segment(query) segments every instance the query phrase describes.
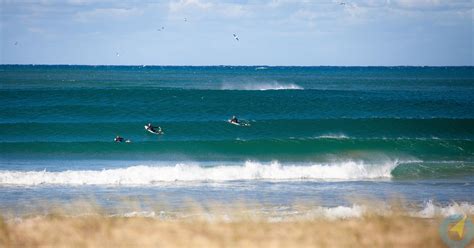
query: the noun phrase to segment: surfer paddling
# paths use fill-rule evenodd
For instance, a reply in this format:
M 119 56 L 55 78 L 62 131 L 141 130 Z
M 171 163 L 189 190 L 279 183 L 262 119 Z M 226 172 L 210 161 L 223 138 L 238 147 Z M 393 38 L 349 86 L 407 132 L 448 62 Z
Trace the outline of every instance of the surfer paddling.
M 162 128 L 158 126 L 159 127 L 155 127 L 150 123 L 149 123 L 145 125 L 145 130 L 149 131 L 151 133 L 158 134 L 162 134 L 163 132 L 162 133 Z
M 241 120 L 237 119 L 237 117 L 236 116 L 232 116 L 232 118 L 228 120 L 229 123 L 237 126 L 242 126 L 246 127 L 250 126 L 250 123 L 246 120 Z
M 239 121 L 236 116 L 232 116 L 232 118 L 228 121 L 231 123 L 235 124 L 239 124 Z
M 124 138 L 120 136 L 116 136 L 114 139 L 114 142 L 119 143 L 125 142 L 126 143 L 130 143 L 131 141 L 129 139 L 125 140 Z

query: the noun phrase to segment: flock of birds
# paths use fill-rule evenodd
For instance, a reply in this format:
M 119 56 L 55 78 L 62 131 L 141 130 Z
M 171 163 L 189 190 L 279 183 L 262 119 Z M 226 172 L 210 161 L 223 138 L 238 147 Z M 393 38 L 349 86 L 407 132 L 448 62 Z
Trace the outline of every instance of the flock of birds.
M 237 34 L 236 35 L 234 32 L 233 37 L 236 41 L 239 41 L 240 40 Z M 165 28 L 166 27 L 162 26 L 156 30 L 159 31 L 160 31 L 160 32 L 165 30 Z M 342 6 L 344 6 L 348 3 L 344 2 L 339 2 L 338 4 Z M 121 55 L 119 54 L 121 53 L 117 52 L 114 54 L 118 57 Z M 15 41 L 14 44 L 16 46 L 18 46 L 18 41 Z M 187 18 L 184 18 L 184 22 L 187 22 L 188 21 Z
M 237 41 L 239 41 L 240 40 L 237 34 L 233 33 L 233 38 Z M 156 30 L 159 31 L 160 31 L 160 32 L 165 30 L 165 28 L 166 27 L 162 26 Z M 344 2 L 339 2 L 338 4 L 342 6 L 344 6 L 348 3 Z M 116 51 L 116 56 L 118 57 L 121 55 L 117 52 Z M 187 18 L 184 18 L 184 22 L 187 22 L 188 21 Z
M 160 32 L 165 30 L 165 28 L 166 27 L 162 26 L 156 30 L 159 31 L 160 31 Z M 239 38 L 234 32 L 233 36 L 236 41 L 239 41 Z M 187 18 L 184 18 L 184 22 L 187 22 Z
M 165 30 L 165 27 L 163 26 L 160 27 L 156 30 L 160 32 Z M 233 36 L 233 38 L 237 41 L 239 41 L 239 39 L 238 35 L 234 33 Z M 116 56 L 119 57 L 120 55 L 120 53 L 118 52 L 116 52 Z M 187 18 L 184 18 L 184 22 L 187 22 L 188 21 Z M 17 41 L 15 44 L 16 46 Z

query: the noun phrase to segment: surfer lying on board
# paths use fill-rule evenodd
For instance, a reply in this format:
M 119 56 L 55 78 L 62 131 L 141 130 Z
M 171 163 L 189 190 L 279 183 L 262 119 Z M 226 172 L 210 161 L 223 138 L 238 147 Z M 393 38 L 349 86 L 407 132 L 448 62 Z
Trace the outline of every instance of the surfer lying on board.
M 117 135 L 115 139 L 114 137 L 114 142 L 120 143 L 125 142 L 125 143 L 129 143 L 132 141 L 128 139 L 126 140 L 122 137 L 118 136 Z
M 155 127 L 151 125 L 153 124 L 149 123 L 146 125 L 146 129 L 156 133 L 160 133 L 162 131 L 161 128 L 162 127 Z
M 114 142 L 120 143 L 125 142 L 125 143 L 129 143 L 132 141 L 128 139 L 126 140 L 122 137 L 118 136 L 117 135 L 115 139 L 114 137 Z
M 232 116 L 232 118 L 230 120 L 231 123 L 235 123 L 238 124 L 239 122 L 239 120 L 235 117 L 237 116 Z

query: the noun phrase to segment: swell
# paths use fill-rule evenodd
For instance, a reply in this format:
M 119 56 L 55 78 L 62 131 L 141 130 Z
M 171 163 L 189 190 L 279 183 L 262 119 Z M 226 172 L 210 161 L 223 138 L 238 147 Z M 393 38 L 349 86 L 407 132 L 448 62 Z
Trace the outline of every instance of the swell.
M 294 119 L 341 118 L 396 118 L 474 118 L 472 108 L 474 96 L 469 90 L 439 94 L 435 94 L 428 92 L 410 92 L 396 91 L 384 92 L 372 91 L 368 92 L 322 91 L 318 90 L 274 91 L 231 91 L 161 90 L 144 88 L 129 90 L 122 89 L 92 90 L 18 91 L 0 91 L 0 111 L 3 115 L 0 122 L 4 123 L 23 122 L 85 122 L 92 120 L 99 122 L 131 122 L 144 119 L 166 121 L 189 120 L 216 120 L 234 114 L 251 119 Z
M 228 124 L 225 120 L 213 121 L 198 121 L 158 122 L 154 124 L 162 126 L 165 131 L 165 135 L 158 137 L 151 135 L 144 131 L 143 125 L 150 120 L 145 120 L 141 122 L 71 123 L 54 122 L 50 123 L 0 123 L 0 140 L 4 142 L 73 142 L 96 141 L 109 141 L 118 134 L 134 141 L 151 141 L 155 140 L 168 141 L 197 140 L 230 140 L 238 138 L 244 140 L 263 139 L 267 138 L 280 139 L 315 139 L 319 138 L 348 139 L 415 139 L 470 140 L 474 139 L 474 119 L 392 119 L 382 118 L 380 119 L 330 119 L 308 120 L 266 120 L 250 121 L 251 127 L 238 127 Z
M 311 88 L 353 90 L 369 89 L 408 90 L 429 90 L 445 91 L 455 88 L 472 88 L 472 67 L 266 67 L 266 70 L 258 70 L 258 66 L 133 66 L 69 66 L 53 65 L 45 66 L 23 65 L 0 65 L 0 81 L 3 82 L 2 88 L 9 89 L 48 89 L 59 88 L 74 89 L 89 88 L 93 89 L 139 87 L 153 88 L 164 87 L 204 89 L 220 89 L 222 84 L 230 81 L 234 85 L 241 83 L 276 82 L 284 84 L 297 84 L 306 89 Z M 449 87 L 445 87 L 446 82 L 449 82 Z
M 471 161 L 474 154 L 474 141 L 466 140 L 409 139 L 349 139 L 318 138 L 314 139 L 275 139 L 253 140 L 190 141 L 156 141 L 124 143 L 119 144 L 111 142 L 0 142 L 0 153 L 4 158 L 11 157 L 46 157 L 93 158 L 136 159 L 182 159 L 211 161 L 216 160 L 240 160 L 244 159 L 273 160 L 312 161 L 324 159 L 336 159 L 353 158 L 370 160 L 379 156 L 401 158 L 405 157 L 439 161 L 450 160 Z
M 441 100 L 446 101 L 472 101 L 473 92 L 469 89 L 461 89 L 457 90 L 449 89 L 442 93 L 434 93 L 426 89 L 413 92 L 395 89 L 389 91 L 371 90 L 362 90 L 355 92 L 338 89 L 331 89 L 325 90 L 317 89 L 293 90 L 294 89 L 301 89 L 292 84 L 281 84 L 291 90 L 264 90 L 266 89 L 279 88 L 278 85 L 274 87 L 269 87 L 259 87 L 259 83 L 254 84 L 243 84 L 235 86 L 236 88 L 240 87 L 244 90 L 185 89 L 164 87 L 156 88 L 149 88 L 145 86 L 130 88 L 117 88 L 113 87 L 101 89 L 69 89 L 62 87 L 47 89 L 26 89 L 22 90 L 6 89 L 0 88 L 1 101 L 10 106 L 47 106 L 80 105 L 86 106 L 91 105 L 97 105 L 102 106 L 113 105 L 119 102 L 139 103 L 146 102 L 163 102 L 166 100 L 180 101 L 185 100 L 193 100 L 197 102 L 204 100 L 233 100 L 228 97 L 240 97 L 245 100 L 252 100 L 251 97 L 258 97 L 263 100 L 276 96 L 290 98 L 297 98 L 292 100 L 297 101 L 301 98 L 317 98 L 311 100 L 326 99 L 344 100 L 346 98 L 357 100 L 370 100 L 387 101 L 393 98 L 402 102 L 406 100 L 431 101 Z M 245 90 L 247 88 L 255 88 L 255 90 Z
M 474 162 L 458 161 L 427 161 L 425 162 L 417 162 L 402 164 L 395 168 L 391 173 L 395 178 L 402 179 L 418 179 L 429 178 L 434 179 L 443 178 L 466 177 L 474 177 Z

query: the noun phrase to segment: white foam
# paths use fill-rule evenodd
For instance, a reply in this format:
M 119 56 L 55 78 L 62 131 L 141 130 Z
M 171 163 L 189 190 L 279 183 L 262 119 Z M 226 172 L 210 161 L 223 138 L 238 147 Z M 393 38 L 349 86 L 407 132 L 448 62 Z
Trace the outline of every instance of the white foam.
M 319 206 L 306 211 L 291 210 L 268 209 L 262 210 L 257 209 L 245 210 L 243 213 L 238 210 L 232 211 L 234 210 L 219 212 L 203 212 L 199 213 L 173 212 L 160 211 L 158 215 L 155 211 L 134 211 L 121 214 L 115 214 L 110 216 L 137 217 L 143 217 L 165 219 L 172 219 L 203 218 L 209 221 L 214 221 L 218 220 L 225 221 L 231 221 L 238 220 L 243 216 L 265 219 L 272 222 L 277 222 L 291 220 L 300 220 L 323 219 L 335 220 L 339 219 L 362 218 L 367 212 L 367 207 L 355 204 L 350 206 L 323 207 Z
M 290 206 L 278 206 L 259 208 L 252 208 L 242 209 L 229 207 L 222 210 L 213 211 L 212 208 L 207 210 L 203 207 L 202 212 L 196 212 L 178 211 L 166 209 L 160 210 L 134 210 L 109 214 L 110 217 L 141 217 L 168 220 L 200 218 L 210 221 L 225 221 L 229 222 L 241 220 L 242 217 L 249 218 L 254 218 L 257 220 L 266 220 L 272 222 L 276 222 L 300 220 L 312 220 L 323 219 L 334 220 L 363 218 L 365 216 L 394 216 L 394 214 L 418 218 L 426 218 L 447 217 L 453 215 L 463 215 L 474 216 L 474 205 L 468 202 L 454 203 L 447 205 L 440 205 L 429 201 L 421 209 L 416 207 L 406 207 L 401 209 L 402 213 L 397 206 L 398 211 L 393 210 L 392 206 L 386 203 L 380 204 L 375 203 L 370 205 L 355 204 L 343 206 L 343 205 L 331 207 L 317 206 L 301 209 Z M 76 217 L 97 215 L 97 212 L 83 212 L 79 214 L 72 214 L 71 216 Z M 21 218 L 15 218 L 14 221 L 21 221 Z
M 223 90 L 246 90 L 253 91 L 260 90 L 258 91 L 273 90 L 303 90 L 304 88 L 296 84 L 284 84 L 276 82 L 264 82 L 260 83 L 224 83 L 221 88 Z
M 328 139 L 349 139 L 349 137 L 347 135 L 339 133 L 340 134 L 327 134 L 315 137 L 315 138 Z
M 263 163 L 248 161 L 243 166 L 235 165 L 223 165 L 211 167 L 204 167 L 194 164 L 178 164 L 174 166 L 153 166 L 141 165 L 124 168 L 97 170 L 70 170 L 57 172 L 39 171 L 0 171 L 0 185 L 38 185 L 42 184 L 73 185 L 149 185 L 161 182 L 186 181 L 219 181 L 242 180 L 283 180 L 316 179 L 328 180 L 332 179 L 341 180 L 352 180 L 382 178 L 391 178 L 391 172 L 397 165 L 397 161 L 388 161 L 377 164 L 368 164 L 361 162 L 353 161 L 337 162 L 325 164 L 309 164 L 283 165 L 278 162 Z
M 385 203 L 383 204 L 378 204 L 374 203 L 373 205 L 366 205 L 354 204 L 351 206 L 344 206 L 328 207 L 316 206 L 305 211 L 295 211 L 290 214 L 278 212 L 279 211 L 273 212 L 273 216 L 270 216 L 271 220 L 278 221 L 297 219 L 309 220 L 314 219 L 327 219 L 334 220 L 339 219 L 360 218 L 370 214 L 380 216 L 391 216 L 395 213 L 391 205 Z M 447 217 L 453 215 L 466 215 L 470 216 L 474 215 L 474 205 L 468 202 L 452 203 L 447 205 L 435 204 L 430 200 L 423 205 L 421 209 L 419 208 L 405 207 L 402 212 L 404 215 L 413 217 L 424 218 Z
M 332 220 L 338 219 L 359 218 L 363 216 L 367 212 L 367 208 L 364 206 L 353 204 L 355 205 L 349 206 L 326 207 L 317 207 L 309 211 L 300 217 L 307 219 L 311 219 L 324 218 Z
M 351 206 L 324 207 L 318 206 L 308 210 L 307 212 L 294 213 L 293 216 L 281 215 L 287 218 L 281 218 L 281 220 L 288 219 L 316 219 L 321 218 L 333 220 L 337 219 L 360 218 L 369 214 L 381 216 L 390 216 L 394 214 L 393 208 L 388 204 L 360 205 L 355 203 Z M 403 213 L 408 216 L 420 218 L 424 218 L 447 217 L 453 215 L 466 215 L 470 216 L 474 215 L 474 205 L 468 202 L 454 203 L 447 205 L 436 204 L 429 200 L 421 209 L 415 208 L 405 207 Z
M 442 216 L 446 217 L 452 215 L 461 214 L 470 215 L 474 215 L 474 205 L 470 204 L 466 202 L 458 203 L 453 203 L 449 205 L 445 206 L 437 205 L 432 202 L 433 201 L 428 201 L 425 205 L 423 209 L 419 211 L 413 211 L 411 214 L 412 216 L 426 218 L 432 218 L 438 216 Z

